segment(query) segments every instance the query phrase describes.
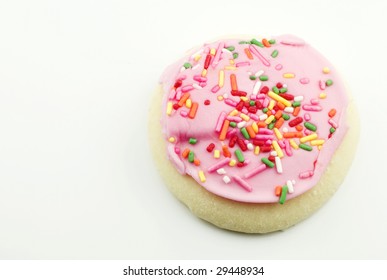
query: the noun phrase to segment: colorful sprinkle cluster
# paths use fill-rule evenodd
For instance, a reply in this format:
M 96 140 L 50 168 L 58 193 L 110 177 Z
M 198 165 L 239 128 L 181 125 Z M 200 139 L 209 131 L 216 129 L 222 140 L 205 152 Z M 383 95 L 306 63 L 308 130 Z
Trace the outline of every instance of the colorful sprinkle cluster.
M 209 176 L 215 172 L 221 177 L 224 185 L 234 182 L 247 192 L 252 192 L 254 187 L 248 180 L 272 168 L 276 174 L 282 174 L 284 170 L 283 162 L 285 158 L 291 158 L 296 151 L 307 153 L 314 151 L 320 151 L 338 127 L 338 122 L 334 119 L 336 115 L 336 108 L 329 108 L 326 120 L 330 126 L 329 132 L 319 130 L 319 124 L 314 122 L 313 115 L 324 110 L 323 100 L 327 98 L 326 88 L 333 86 L 334 82 L 329 76 L 331 70 L 327 67 L 321 69 L 322 76 L 328 78 L 320 80 L 316 86 L 316 97 L 306 100 L 305 96 L 297 93 L 286 82 L 297 79 L 299 84 L 307 86 L 312 81 L 307 77 L 297 77 L 297 74 L 290 71 L 284 71 L 285 66 L 275 61 L 281 57 L 280 48 L 276 48 L 277 42 L 273 39 L 252 40 L 248 41 L 240 41 L 234 46 L 222 41 L 218 43 L 217 48 L 208 46 L 193 54 L 184 62 L 172 86 L 166 108 L 166 115 L 170 117 L 177 116 L 194 121 L 200 111 L 210 110 L 213 100 L 211 96 L 216 95 L 216 102 L 223 102 L 227 108 L 214 117 L 213 139 L 199 152 L 205 152 L 216 160 L 215 164 L 202 168 L 203 164 L 198 156 L 197 143 L 203 140 L 194 137 L 182 138 L 178 135 L 167 135 L 169 143 L 175 143 L 179 139 L 180 145 L 175 145 L 175 151 L 183 160 L 198 167 L 197 177 L 203 185 Z M 295 178 L 289 178 L 281 184 L 271 186 L 274 194 L 281 205 L 285 202 L 288 194 L 294 193 L 297 183 Z M 281 79 L 271 77 L 265 70 L 272 66 L 278 71 L 283 71 Z M 314 169 L 299 172 L 298 179 L 304 180 L 314 176 Z M 252 88 L 240 88 L 239 79 L 249 79 L 253 84 Z M 261 67 L 256 72 L 244 71 L 244 67 L 251 66 L 253 62 Z M 238 175 L 227 171 L 225 167 L 246 170 Z M 217 83 L 210 84 L 209 74 L 217 76 Z M 255 155 L 256 160 L 248 160 L 246 155 Z M 195 71 L 190 79 L 187 71 Z M 203 95 L 209 95 L 203 101 Z

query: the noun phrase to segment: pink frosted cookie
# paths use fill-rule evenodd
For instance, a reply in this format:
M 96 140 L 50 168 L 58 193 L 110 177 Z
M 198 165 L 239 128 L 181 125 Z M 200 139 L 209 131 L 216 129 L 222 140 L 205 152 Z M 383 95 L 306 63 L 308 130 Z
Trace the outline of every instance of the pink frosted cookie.
M 198 216 L 220 227 L 241 232 L 261 233 L 284 229 L 306 218 L 321 206 L 338 189 L 352 161 L 358 136 L 356 116 L 349 96 L 344 85 L 334 67 L 318 52 L 302 40 L 293 36 L 286 35 L 267 39 L 226 39 L 206 44 L 192 51 L 166 69 L 160 80 L 161 84 L 152 106 L 150 121 L 151 135 L 151 143 L 157 164 L 170 190 Z

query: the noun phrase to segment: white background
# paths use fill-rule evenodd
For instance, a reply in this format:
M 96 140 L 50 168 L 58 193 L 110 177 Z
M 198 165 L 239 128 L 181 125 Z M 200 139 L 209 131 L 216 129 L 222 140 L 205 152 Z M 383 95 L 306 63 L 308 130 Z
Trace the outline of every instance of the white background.
M 385 33 L 387 2 L 383 1 L 235 1 L 71 1 L 0 1 L 0 259 L 191 259 L 387 259 L 386 125 L 387 115 L 386 64 L 387 41 Z M 164 68 L 193 46 L 222 35 L 235 34 L 278 35 L 290 32 L 303 38 L 319 50 L 340 69 L 359 107 L 362 131 L 357 154 L 347 178 L 335 196 L 317 213 L 307 220 L 288 230 L 266 235 L 245 235 L 221 230 L 197 218 L 168 192 L 154 166 L 148 146 L 147 123 L 148 108 L 153 91 Z

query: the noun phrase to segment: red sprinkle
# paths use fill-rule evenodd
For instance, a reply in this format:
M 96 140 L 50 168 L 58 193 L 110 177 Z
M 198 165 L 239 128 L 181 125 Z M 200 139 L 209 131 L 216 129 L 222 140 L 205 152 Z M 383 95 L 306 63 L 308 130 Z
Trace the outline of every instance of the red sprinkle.
M 209 54 L 208 53 L 205 60 L 204 69 L 208 69 L 209 66 L 211 61 L 211 55 Z
M 265 86 L 261 88 L 260 93 L 265 94 L 267 94 L 269 91 L 270 90 L 269 87 Z
M 257 112 L 258 108 L 254 106 L 255 107 L 251 106 L 249 108 L 248 106 L 248 111 L 251 113 L 255 114 Z
M 294 100 L 294 96 L 290 94 L 284 93 L 280 93 L 279 96 L 280 96 L 289 101 L 290 101 Z
M 262 103 L 260 101 L 256 100 L 255 103 L 255 107 L 256 105 L 257 109 L 262 109 L 263 107 Z
M 179 104 L 175 103 L 174 105 L 173 103 L 173 108 L 174 110 L 178 110 L 180 108 Z
M 271 150 L 271 146 L 269 145 L 264 145 L 266 146 L 261 146 L 260 148 L 260 152 L 267 153 L 265 152 L 270 152 Z
M 244 103 L 245 102 L 241 101 L 236 105 L 236 109 L 239 111 L 243 111 L 242 110 L 244 107 Z
M 234 135 L 235 136 L 232 136 L 229 142 L 229 147 L 232 148 L 234 147 L 238 140 L 238 136 Z
M 254 138 L 253 143 L 253 145 L 258 146 L 264 146 L 265 145 L 265 141 L 263 140 L 255 140 Z
M 210 103 L 210 99 L 209 101 L 208 99 L 204 101 L 204 105 L 210 105 L 211 101 Z
M 246 151 L 247 149 L 247 147 L 243 139 L 239 138 L 238 138 L 237 142 L 242 151 Z
M 280 89 L 283 87 L 283 84 L 279 82 L 276 84 L 276 86 L 279 90 Z
M 215 144 L 214 143 L 210 143 L 207 147 L 206 149 L 208 152 L 212 152 L 215 147 Z
M 177 88 L 181 86 L 182 84 L 182 80 L 177 80 L 174 85 L 174 88 Z
M 239 167 L 243 167 L 245 165 L 244 162 L 238 162 L 237 165 Z
M 247 94 L 247 92 L 236 90 L 231 90 L 231 94 L 234 96 L 246 96 Z
M 289 126 L 292 127 L 294 127 L 301 123 L 302 123 L 303 119 L 300 117 L 298 117 L 289 122 Z
M 274 163 L 275 163 L 275 157 L 271 155 L 267 158 Z

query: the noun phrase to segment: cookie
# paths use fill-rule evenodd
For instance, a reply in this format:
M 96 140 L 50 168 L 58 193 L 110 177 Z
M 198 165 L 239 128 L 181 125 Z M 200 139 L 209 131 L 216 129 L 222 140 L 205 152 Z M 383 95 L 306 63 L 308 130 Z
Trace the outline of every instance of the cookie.
M 322 206 L 336 191 L 345 177 L 354 156 L 359 132 L 357 114 L 351 98 L 336 69 L 318 52 L 302 40 L 293 36 L 286 35 L 265 39 L 224 39 L 209 43 L 193 50 L 164 71 L 152 102 L 149 119 L 150 143 L 156 164 L 170 191 L 197 216 L 219 227 L 230 230 L 249 233 L 265 233 L 285 229 L 305 219 Z

